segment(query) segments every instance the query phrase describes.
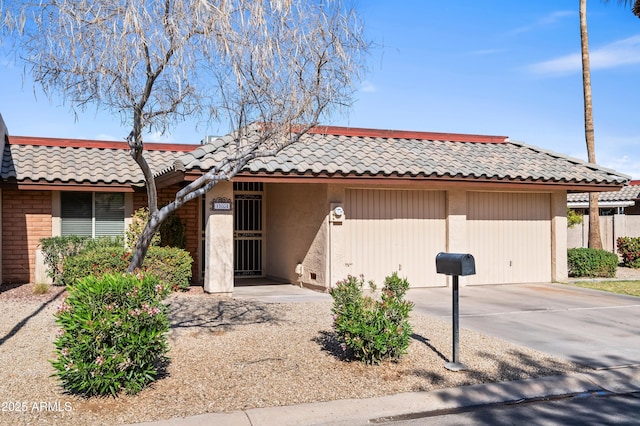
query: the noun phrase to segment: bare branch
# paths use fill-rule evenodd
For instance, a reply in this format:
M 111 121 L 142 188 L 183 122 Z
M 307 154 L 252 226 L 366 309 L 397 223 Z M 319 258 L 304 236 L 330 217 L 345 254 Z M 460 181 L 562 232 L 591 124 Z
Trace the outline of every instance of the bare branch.
M 73 109 L 93 105 L 119 113 L 131 131 L 127 139 L 131 154 L 145 175 L 151 219 L 138 244 L 132 267 L 144 259 L 147 243 L 166 216 L 186 202 L 204 194 L 220 181 L 231 179 L 255 158 L 275 155 L 334 110 L 351 104 L 354 88 L 363 71 L 364 56 L 369 47 L 363 38 L 361 25 L 353 10 L 346 9 L 340 0 L 307 1 L 275 0 L 266 1 L 244 0 L 172 0 L 139 2 L 116 0 L 34 0 L 11 2 L 11 26 L 23 59 L 29 66 L 34 79 L 48 93 L 59 93 Z M 224 119 L 237 135 L 236 142 L 227 148 L 227 159 L 178 192 L 173 203 L 158 210 L 155 183 L 144 155 L 143 130 L 166 131 L 185 117 L 208 120 Z

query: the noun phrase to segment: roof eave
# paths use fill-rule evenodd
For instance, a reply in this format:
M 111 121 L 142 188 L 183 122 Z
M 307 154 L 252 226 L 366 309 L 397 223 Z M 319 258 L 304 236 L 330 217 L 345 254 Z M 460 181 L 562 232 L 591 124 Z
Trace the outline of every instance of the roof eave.
M 630 201 L 598 201 L 598 207 L 601 208 L 624 207 L 634 206 L 636 202 Z M 589 208 L 589 202 L 567 202 L 567 206 L 571 208 Z
M 565 190 L 569 192 L 601 192 L 605 189 L 610 190 L 620 190 L 627 182 L 586 182 L 534 179 L 511 179 L 490 177 L 453 176 L 421 175 L 406 175 L 395 174 L 391 175 L 377 174 L 333 173 L 268 172 L 264 171 L 253 172 L 244 171 L 234 176 L 234 181 L 292 182 L 309 183 L 313 181 L 328 183 L 386 183 L 390 184 L 403 183 L 424 183 L 428 182 L 441 184 L 446 183 L 512 186 L 520 186 L 525 185 L 538 188 L 552 188 L 556 190 Z M 179 175 L 174 171 L 173 183 L 179 182 L 181 178 L 186 181 L 192 181 L 203 175 L 205 171 L 195 169 Z M 161 179 L 169 179 L 170 174 L 161 175 Z

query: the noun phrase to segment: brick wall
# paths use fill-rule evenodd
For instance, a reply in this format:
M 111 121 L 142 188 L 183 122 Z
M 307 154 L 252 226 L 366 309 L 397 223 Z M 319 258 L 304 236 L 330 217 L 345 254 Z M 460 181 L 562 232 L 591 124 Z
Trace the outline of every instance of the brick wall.
M 50 191 L 39 191 L 2 189 L 2 283 L 26 283 L 35 281 L 35 254 L 41 238 L 52 237 L 52 196 Z M 177 213 L 181 220 L 186 226 L 186 248 L 191 254 L 194 260 L 192 268 L 192 279 L 194 283 L 201 283 L 201 273 L 199 269 L 199 241 L 201 233 L 198 221 L 200 200 L 193 200 L 182 207 Z M 165 188 L 159 192 L 159 203 L 160 207 L 173 199 L 178 187 Z M 147 205 L 146 193 L 135 193 L 133 198 L 134 210 Z
M 20 283 L 33 282 L 35 278 L 35 253 L 42 238 L 51 236 L 52 232 L 52 204 L 51 191 L 39 191 L 2 189 L 2 275 L 3 283 Z
M 202 281 L 201 272 L 199 269 L 199 263 L 200 253 L 198 249 L 201 235 L 198 219 L 201 199 L 197 199 L 189 202 L 182 206 L 176 213 L 185 226 L 186 238 L 186 250 L 189 251 L 194 261 L 192 265 L 192 282 L 200 284 Z M 160 207 L 166 204 L 175 198 L 175 194 L 180 188 L 177 186 L 173 186 L 159 190 L 158 197 L 158 206 Z M 147 207 L 147 198 L 146 193 L 140 193 L 136 192 L 133 198 L 133 205 L 134 211 L 142 207 Z

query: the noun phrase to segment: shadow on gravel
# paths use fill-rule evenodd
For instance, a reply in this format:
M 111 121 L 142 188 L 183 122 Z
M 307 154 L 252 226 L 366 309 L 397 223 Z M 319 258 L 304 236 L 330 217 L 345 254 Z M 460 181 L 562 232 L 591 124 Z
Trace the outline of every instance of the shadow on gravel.
M 336 337 L 335 333 L 328 331 L 324 330 L 319 332 L 319 335 L 313 338 L 312 341 L 320 346 L 323 351 L 342 361 L 348 361 L 350 360 L 347 353 L 343 349 L 340 342 Z
M 0 346 L 4 344 L 8 340 L 20 331 L 28 322 L 32 318 L 36 316 L 44 309 L 50 304 L 54 301 L 65 291 L 65 287 L 62 287 L 58 292 L 54 294 L 51 298 L 42 304 L 39 308 L 16 324 L 4 337 L 0 338 Z
M 411 336 L 411 338 L 417 341 L 422 343 L 435 353 L 435 354 L 443 360 L 447 362 L 450 360 L 441 352 L 430 343 L 428 339 L 420 335 L 413 333 Z
M 319 331 L 319 335 L 312 340 L 321 346 L 322 350 L 335 357 L 341 360 L 345 360 L 350 359 L 348 355 L 343 349 L 340 342 L 337 338 L 334 332 L 326 331 Z M 439 357 L 445 361 L 449 361 L 444 354 L 443 354 L 430 343 L 428 339 L 420 335 L 412 333 L 411 338 L 425 345 Z
M 266 323 L 280 324 L 282 316 L 278 311 L 277 307 L 257 302 L 230 299 L 226 300 L 208 300 L 200 298 L 184 298 L 171 300 L 169 306 L 169 316 L 171 329 L 197 329 L 205 331 L 228 331 L 234 327 L 244 325 Z

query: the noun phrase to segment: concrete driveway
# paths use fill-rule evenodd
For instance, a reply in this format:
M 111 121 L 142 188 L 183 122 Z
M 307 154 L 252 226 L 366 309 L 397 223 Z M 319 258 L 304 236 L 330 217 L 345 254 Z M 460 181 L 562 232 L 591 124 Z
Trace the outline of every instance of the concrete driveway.
M 610 368 L 640 364 L 640 298 L 620 295 L 558 284 L 513 284 L 460 287 L 459 295 L 460 317 L 460 327 L 471 329 L 512 342 L 596 368 Z M 411 289 L 407 297 L 415 303 L 415 311 L 429 315 L 451 319 L 451 288 L 430 288 L 426 289 Z

